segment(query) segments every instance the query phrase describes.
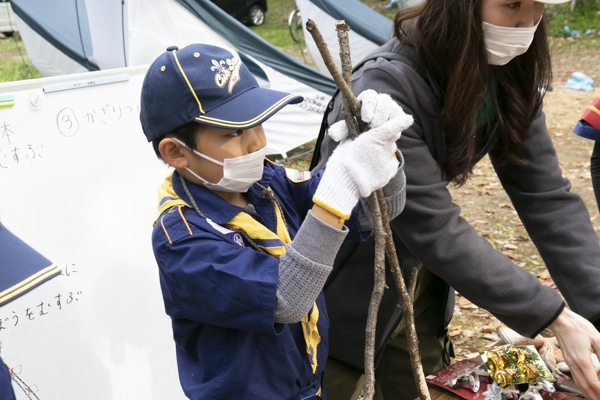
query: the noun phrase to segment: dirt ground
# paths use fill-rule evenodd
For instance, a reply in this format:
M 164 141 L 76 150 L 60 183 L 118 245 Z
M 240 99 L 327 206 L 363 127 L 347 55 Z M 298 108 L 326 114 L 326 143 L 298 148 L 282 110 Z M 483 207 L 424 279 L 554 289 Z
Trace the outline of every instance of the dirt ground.
M 574 126 L 593 99 L 600 95 L 600 87 L 587 91 L 567 89 L 565 85 L 572 72 L 579 71 L 594 79 L 596 86 L 600 85 L 600 50 L 581 49 L 576 43 L 563 39 L 562 43 L 558 43 L 553 52 L 553 89 L 547 93 L 544 103 L 544 109 L 550 134 L 556 147 L 562 172 L 571 182 L 573 186 L 572 190 L 581 195 L 587 206 L 596 232 L 600 231 L 600 217 L 591 184 L 589 168 L 593 141 L 576 136 L 572 131 Z M 544 285 L 555 287 L 548 274 L 540 257 L 521 224 L 508 198 L 502 189 L 488 161 L 485 159 L 476 166 L 475 175 L 466 185 L 459 189 L 452 189 L 455 200 L 462 208 L 462 214 L 473 226 L 499 250 L 506 254 L 518 265 L 535 274 Z M 494 329 L 500 322 L 486 311 L 478 308 L 457 294 L 457 305 L 450 329 L 458 359 L 473 356 L 498 340 Z

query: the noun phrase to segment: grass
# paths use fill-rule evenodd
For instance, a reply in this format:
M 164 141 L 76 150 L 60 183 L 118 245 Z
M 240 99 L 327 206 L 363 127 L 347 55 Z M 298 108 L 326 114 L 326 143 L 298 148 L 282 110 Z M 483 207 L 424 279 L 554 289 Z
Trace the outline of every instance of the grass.
M 295 4 L 294 0 L 268 0 L 268 11 L 267 11 L 264 24 L 260 26 L 253 26 L 249 28 L 276 47 L 299 60 L 314 67 L 312 61 L 308 55 L 304 50 L 304 44 L 295 42 L 291 37 L 288 26 L 288 19 L 290 14 L 295 8 Z
M 18 32 L 9 38 L 0 34 L 0 82 L 10 82 L 35 78 L 39 78 L 40 74 L 30 63 L 20 36 Z
M 295 5 L 293 0 L 269 0 L 268 3 L 268 11 L 267 11 L 264 24 L 260 26 L 251 27 L 252 30 L 275 46 L 282 49 L 286 48 L 293 47 L 295 42 L 291 39 L 288 29 L 287 23 L 289 14 L 294 10 Z
M 586 31 L 590 30 L 590 34 L 597 37 L 600 26 L 600 7 L 595 0 L 578 0 L 573 13 L 569 13 L 570 3 L 552 6 L 547 6 L 548 26 L 549 30 L 548 34 L 552 37 L 570 37 L 571 35 L 565 29 L 566 26 L 572 31 L 579 31 L 579 36 L 586 36 Z

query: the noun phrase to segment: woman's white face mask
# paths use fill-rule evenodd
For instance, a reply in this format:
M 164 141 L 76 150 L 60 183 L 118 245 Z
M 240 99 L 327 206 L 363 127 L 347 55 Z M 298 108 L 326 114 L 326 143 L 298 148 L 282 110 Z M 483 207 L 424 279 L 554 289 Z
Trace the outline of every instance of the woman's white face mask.
M 484 39 L 488 57 L 488 64 L 495 65 L 501 66 L 506 64 L 516 57 L 526 52 L 531 44 L 533 40 L 535 32 L 542 18 L 538 22 L 535 26 L 527 28 L 508 27 L 498 26 L 483 22 L 483 27 Z
M 195 154 L 211 162 L 223 166 L 223 176 L 218 183 L 212 183 L 203 178 L 187 167 L 185 169 L 202 182 L 204 186 L 213 191 L 234 192 L 245 193 L 256 182 L 262 178 L 264 166 L 264 160 L 266 153 L 266 146 L 261 149 L 249 154 L 232 158 L 226 158 L 221 162 L 190 148 L 177 138 L 173 138 L 181 145 Z

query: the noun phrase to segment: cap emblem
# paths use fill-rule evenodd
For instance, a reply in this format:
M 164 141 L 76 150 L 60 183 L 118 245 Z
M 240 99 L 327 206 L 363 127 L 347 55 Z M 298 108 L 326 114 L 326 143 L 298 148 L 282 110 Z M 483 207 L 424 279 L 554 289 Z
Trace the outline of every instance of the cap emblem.
M 218 87 L 222 88 L 229 83 L 228 88 L 228 93 L 231 94 L 235 85 L 240 81 L 240 69 L 242 64 L 240 59 L 237 57 L 232 57 L 234 58 L 219 61 L 219 62 L 213 59 L 212 62 L 213 66 L 211 67 L 211 71 L 218 71 L 215 75 L 215 82 Z

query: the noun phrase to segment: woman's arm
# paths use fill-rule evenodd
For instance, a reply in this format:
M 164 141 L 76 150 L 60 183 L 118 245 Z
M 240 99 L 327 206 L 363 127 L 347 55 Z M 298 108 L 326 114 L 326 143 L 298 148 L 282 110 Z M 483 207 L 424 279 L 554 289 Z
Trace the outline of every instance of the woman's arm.
M 491 157 L 498 176 L 513 204 L 529 235 L 539 251 L 554 281 L 572 310 L 593 322 L 600 320 L 600 248 L 597 235 L 592 226 L 587 208 L 579 195 L 571 191 L 571 183 L 564 178 L 558 164 L 557 155 L 546 127 L 544 115 L 541 111 L 530 128 L 528 141 L 520 157 L 528 164 L 521 166 L 510 165 L 502 167 Z

